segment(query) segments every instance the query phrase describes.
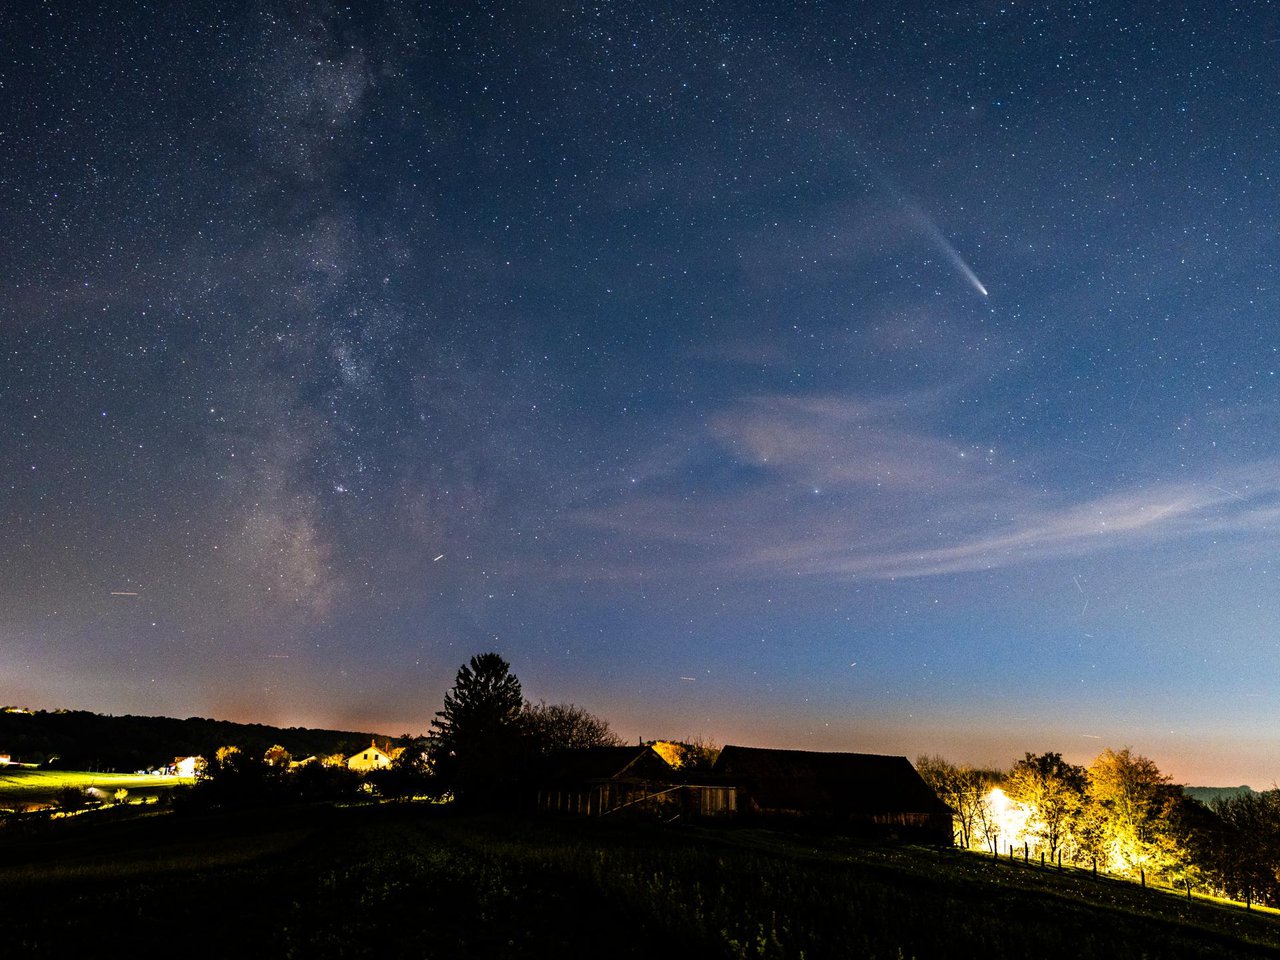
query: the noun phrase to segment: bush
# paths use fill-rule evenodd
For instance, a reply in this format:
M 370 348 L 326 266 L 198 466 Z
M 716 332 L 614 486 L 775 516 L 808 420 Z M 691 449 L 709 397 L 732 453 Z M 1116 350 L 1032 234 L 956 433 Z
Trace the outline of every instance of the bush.
M 84 789 L 72 786 L 68 786 L 59 791 L 55 797 L 54 801 L 56 808 L 64 812 L 75 812 L 83 809 L 89 805 L 89 795 Z

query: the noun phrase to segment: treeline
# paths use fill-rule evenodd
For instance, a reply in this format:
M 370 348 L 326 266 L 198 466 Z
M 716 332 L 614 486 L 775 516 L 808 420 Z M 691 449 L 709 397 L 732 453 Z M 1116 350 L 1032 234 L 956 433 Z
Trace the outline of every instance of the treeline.
M 378 747 L 390 758 L 389 766 L 356 773 L 347 768 L 343 755 L 318 756 L 314 762 L 302 763 L 280 743 L 260 751 L 233 742 L 204 755 L 207 761 L 192 791 L 179 795 L 179 807 L 191 808 L 256 806 L 310 800 L 350 798 L 362 794 L 383 799 L 410 798 L 451 799 L 463 806 L 497 808 L 518 806 L 528 777 L 540 758 L 559 750 L 618 745 L 622 743 L 604 720 L 573 704 L 532 703 L 524 698 L 520 682 L 501 655 L 491 653 L 475 656 L 458 670 L 454 686 L 445 694 L 443 708 L 435 714 L 430 735 L 379 741 Z M 700 755 L 691 747 L 690 760 Z
M 300 765 L 279 745 L 259 755 L 230 744 L 213 754 L 191 793 L 182 802 L 197 806 L 244 805 L 351 795 L 360 791 L 383 799 L 426 798 L 451 801 L 469 809 L 513 809 L 529 802 L 544 759 L 560 751 L 624 745 L 605 720 L 572 703 L 534 703 L 524 698 L 520 682 L 500 654 L 488 653 L 475 656 L 460 667 L 427 736 L 399 738 L 385 743 L 391 765 L 356 775 L 342 766 L 340 757 L 323 757 L 316 763 Z M 711 769 L 720 750 L 713 745 L 695 738 L 681 741 L 648 741 L 674 768 L 690 771 Z
M 1005 771 L 952 764 L 935 755 L 917 758 L 917 769 L 954 812 L 957 844 L 1002 855 L 1012 848 L 1019 854 L 1179 888 L 1208 890 L 1240 900 L 1280 907 L 1280 789 L 1257 793 L 1234 790 L 1205 804 L 1186 793 L 1149 759 L 1127 748 L 1121 751 L 1105 750 L 1086 767 L 1070 764 L 1059 753 L 1027 754 Z
M 108 716 L 85 711 L 18 711 L 11 708 L 0 712 L 0 752 L 8 752 L 14 761 L 40 764 L 51 769 L 127 772 L 164 765 L 181 756 L 212 756 L 220 746 L 235 744 L 247 753 L 261 755 L 273 745 L 281 745 L 295 757 L 349 754 L 369 745 L 374 735 L 368 733 L 239 723 L 195 717 L 185 719 L 133 716 Z

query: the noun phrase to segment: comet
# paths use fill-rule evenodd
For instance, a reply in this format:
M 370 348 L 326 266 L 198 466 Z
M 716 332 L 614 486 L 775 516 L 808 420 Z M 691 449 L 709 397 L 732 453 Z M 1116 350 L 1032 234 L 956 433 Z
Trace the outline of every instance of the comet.
M 435 557 L 434 557 L 432 562 L 436 562 L 444 558 L 445 554 L 441 554 Z
M 871 178 L 878 183 L 885 192 L 905 208 L 910 216 L 931 239 L 974 290 L 984 297 L 989 297 L 989 291 L 952 243 L 946 237 L 936 223 L 886 175 L 882 173 L 883 165 L 874 161 L 855 146 L 853 156 Z
M 952 243 L 946 237 L 934 221 L 918 207 L 909 202 L 907 206 L 913 217 L 975 291 L 985 297 L 989 297 L 989 291 Z
M 110 595 L 115 596 L 126 596 L 135 597 L 141 595 L 137 592 L 125 591 L 112 591 Z

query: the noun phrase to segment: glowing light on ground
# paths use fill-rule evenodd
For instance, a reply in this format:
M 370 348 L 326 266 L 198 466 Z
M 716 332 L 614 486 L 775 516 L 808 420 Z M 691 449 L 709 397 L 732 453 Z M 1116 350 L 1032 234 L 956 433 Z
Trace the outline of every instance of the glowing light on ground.
M 1007 846 L 1008 844 L 1024 842 L 1027 838 L 1027 825 L 1032 813 L 1030 809 L 1009 797 L 1000 787 L 991 789 L 987 796 L 988 817 L 987 842 Z

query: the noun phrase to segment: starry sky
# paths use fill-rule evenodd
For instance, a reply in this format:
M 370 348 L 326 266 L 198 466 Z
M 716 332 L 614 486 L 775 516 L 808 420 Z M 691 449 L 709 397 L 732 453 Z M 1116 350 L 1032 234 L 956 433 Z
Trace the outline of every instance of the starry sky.
M 1077 762 L 1129 744 L 1181 781 L 1269 786 L 1280 778 L 1280 335 L 1280 12 L 1267 3 L 698 3 L 30 3 L 6 11 L 0 72 L 0 701 L 22 705 L 423 733 L 459 665 L 478 651 L 502 652 L 533 700 L 572 701 L 608 718 L 622 735 L 920 755 L 1006 765 L 1026 751 L 1058 750 Z

